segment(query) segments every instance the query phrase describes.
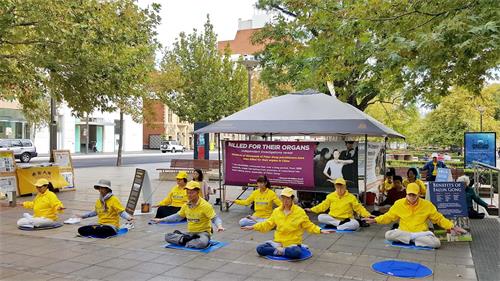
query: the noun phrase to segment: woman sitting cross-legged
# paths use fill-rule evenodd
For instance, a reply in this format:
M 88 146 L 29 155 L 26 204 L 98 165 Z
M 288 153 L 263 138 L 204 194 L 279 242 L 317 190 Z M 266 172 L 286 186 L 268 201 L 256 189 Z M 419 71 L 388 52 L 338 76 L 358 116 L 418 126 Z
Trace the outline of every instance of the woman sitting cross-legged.
M 82 236 L 90 236 L 98 238 L 106 238 L 117 234 L 120 226 L 120 216 L 128 221 L 132 221 L 134 218 L 127 213 L 117 197 L 113 195 L 111 187 L 111 182 L 108 180 L 101 179 L 94 185 L 94 189 L 99 191 L 100 196 L 95 205 L 95 210 L 80 216 L 76 216 L 84 219 L 96 216 L 98 217 L 98 224 L 83 226 L 78 229 L 78 233 Z
M 329 214 L 320 214 L 318 217 L 318 221 L 327 225 L 334 226 L 339 230 L 356 230 L 360 227 L 360 223 L 354 218 L 354 211 L 364 218 L 372 216 L 361 204 L 356 197 L 347 191 L 345 179 L 341 178 L 337 178 L 334 182 L 335 188 L 335 192 L 328 194 L 325 200 L 312 208 L 304 210 L 316 213 L 324 212 L 329 208 Z
M 274 191 L 270 189 L 271 185 L 269 181 L 266 176 L 260 176 L 257 180 L 257 185 L 258 189 L 252 192 L 248 198 L 244 200 L 235 200 L 234 203 L 241 205 L 248 205 L 253 202 L 255 211 L 253 215 L 242 218 L 239 222 L 240 226 L 254 225 L 255 223 L 264 221 L 271 216 L 273 209 L 273 204 L 277 206 L 281 206 L 281 202 Z
M 244 230 L 254 230 L 262 232 L 266 232 L 276 228 L 274 235 L 274 240 L 260 245 L 256 248 L 258 254 L 262 256 L 267 256 L 271 255 L 282 256 L 292 259 L 299 259 L 302 252 L 301 246 L 304 230 L 315 234 L 335 232 L 330 230 L 321 230 L 320 227 L 311 222 L 303 209 L 293 203 L 295 197 L 293 188 L 284 188 L 281 194 L 282 205 L 274 209 L 270 217 L 266 220 L 253 225 L 240 227 Z
M 30 227 L 49 227 L 55 225 L 58 218 L 58 213 L 64 209 L 63 203 L 58 199 L 57 195 L 53 192 L 54 190 L 50 182 L 44 178 L 36 180 L 35 186 L 37 190 L 37 194 L 34 200 L 21 203 L 24 208 L 33 209 L 34 213 L 32 215 L 25 213 L 23 218 L 19 219 L 17 222 L 17 226 Z

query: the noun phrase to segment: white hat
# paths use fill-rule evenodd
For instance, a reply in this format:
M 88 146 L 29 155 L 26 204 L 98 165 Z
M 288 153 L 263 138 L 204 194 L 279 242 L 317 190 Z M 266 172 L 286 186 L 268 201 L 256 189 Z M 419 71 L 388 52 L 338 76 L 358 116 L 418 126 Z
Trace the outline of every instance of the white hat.
M 468 176 L 464 175 L 460 176 L 459 179 L 458 177 L 456 181 L 459 182 L 464 182 L 467 188 L 468 185 L 469 187 L 470 181 L 470 180 Z
M 436 158 L 438 157 L 438 153 L 434 152 L 433 154 L 432 152 L 431 158 L 437 157 Z

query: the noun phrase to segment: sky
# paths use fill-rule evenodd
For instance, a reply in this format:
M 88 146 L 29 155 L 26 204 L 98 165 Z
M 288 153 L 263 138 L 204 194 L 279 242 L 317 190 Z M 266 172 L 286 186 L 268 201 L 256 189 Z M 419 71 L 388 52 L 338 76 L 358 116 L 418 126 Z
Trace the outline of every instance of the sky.
M 163 48 L 170 47 L 178 36 L 180 32 L 192 33 L 193 29 L 202 30 L 208 13 L 219 41 L 234 39 L 238 26 L 238 19 L 246 20 L 251 19 L 255 11 L 255 4 L 256 0 L 138 0 L 138 4 L 142 9 L 153 3 L 157 3 L 161 4 L 161 10 L 159 14 L 161 18 L 161 23 L 158 28 L 158 39 Z

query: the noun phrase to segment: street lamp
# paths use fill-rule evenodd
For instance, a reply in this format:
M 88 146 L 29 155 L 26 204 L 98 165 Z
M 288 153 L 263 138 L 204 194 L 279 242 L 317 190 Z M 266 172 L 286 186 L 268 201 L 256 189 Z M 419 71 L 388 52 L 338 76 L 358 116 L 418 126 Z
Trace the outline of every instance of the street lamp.
M 259 62 L 252 56 L 245 55 L 242 61 L 241 62 L 242 65 L 246 67 L 248 75 L 248 105 L 250 108 L 251 104 L 251 78 L 253 70 L 258 66 Z
M 477 109 L 479 111 L 480 115 L 480 132 L 484 131 L 483 130 L 483 124 L 482 119 L 483 121 L 483 115 L 486 109 L 486 108 L 482 106 L 478 106 Z

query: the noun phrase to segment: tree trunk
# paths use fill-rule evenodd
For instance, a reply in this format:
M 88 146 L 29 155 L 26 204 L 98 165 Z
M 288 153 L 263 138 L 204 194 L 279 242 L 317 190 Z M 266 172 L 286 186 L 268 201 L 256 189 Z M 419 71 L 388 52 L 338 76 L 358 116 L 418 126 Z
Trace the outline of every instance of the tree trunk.
M 51 96 L 50 103 L 50 114 L 49 135 L 49 147 L 50 145 L 49 152 L 49 162 L 54 162 L 53 153 L 53 151 L 57 149 L 57 135 L 56 108 L 56 103 L 55 99 Z
M 117 158 L 116 166 L 121 166 L 122 164 L 122 153 L 123 135 L 123 131 L 124 115 L 122 110 L 120 110 L 120 120 L 119 124 L 120 128 L 119 129 L 119 142 Z

